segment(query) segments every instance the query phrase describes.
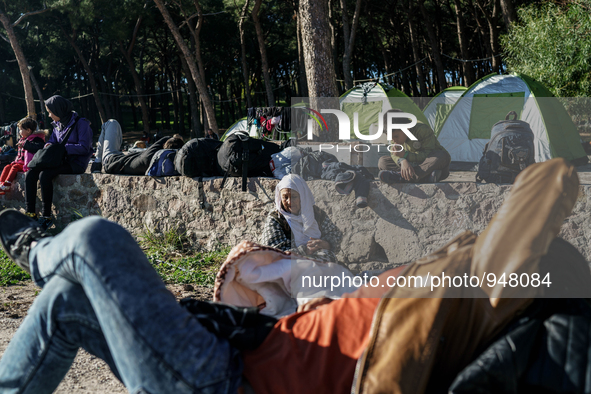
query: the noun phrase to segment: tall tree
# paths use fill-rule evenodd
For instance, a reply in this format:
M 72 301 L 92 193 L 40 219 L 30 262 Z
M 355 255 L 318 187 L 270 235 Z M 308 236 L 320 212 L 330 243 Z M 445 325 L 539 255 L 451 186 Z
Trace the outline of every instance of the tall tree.
M 462 58 L 466 60 L 470 59 L 469 53 L 469 49 L 468 38 L 465 30 L 465 23 L 464 19 L 463 8 L 461 4 L 461 0 L 454 0 L 456 19 L 457 32 L 458 40 L 460 44 L 460 51 Z M 465 60 L 462 64 L 464 79 L 464 86 L 469 87 L 474 81 L 475 83 L 473 69 L 470 63 Z
M 258 42 L 259 48 L 261 55 L 261 64 L 267 97 L 267 101 L 269 106 L 275 106 L 275 100 L 271 83 L 271 79 L 269 71 L 269 66 L 267 56 L 265 40 L 261 25 L 259 18 L 259 13 L 262 1 L 263 0 L 255 0 L 255 4 L 251 13 L 254 24 Z
M 428 33 L 431 49 L 431 54 L 434 61 L 438 79 L 438 83 L 439 91 L 444 90 L 447 86 L 445 75 L 445 71 L 441 57 L 441 51 L 438 40 L 429 15 L 424 4 L 424 0 L 417 0 L 420 8 L 424 23 Z
M 137 39 L 139 29 L 142 23 L 143 17 L 141 14 L 137 20 L 129 43 L 126 49 L 120 39 L 119 44 L 119 48 L 126 61 L 134 82 L 142 114 L 142 120 L 144 132 L 149 134 L 150 128 L 150 124 L 148 108 L 144 98 L 144 91 L 142 83 L 136 70 L 136 66 L 132 55 Z
M 168 27 L 187 61 L 193 79 L 196 85 L 205 110 L 209 126 L 216 134 L 219 132 L 216 118 L 215 117 L 215 112 L 204 82 L 196 64 L 194 56 L 185 42 L 178 28 L 164 4 L 163 0 L 154 0 Z
M 84 69 L 87 74 L 93 95 L 96 106 L 100 117 L 101 123 L 105 123 L 108 119 L 107 115 L 102 104 L 99 92 L 94 74 L 89 65 L 85 57 L 80 48 L 76 43 L 77 34 L 76 30 L 72 30 L 72 36 L 66 32 L 64 28 L 60 25 L 62 31 L 66 39 L 75 51 Z
M 12 48 L 18 63 L 23 85 L 28 115 L 34 117 L 36 112 L 35 109 L 33 91 L 30 73 L 29 69 L 29 65 L 27 61 L 18 39 L 14 31 L 14 27 L 16 26 L 28 16 L 42 13 L 48 11 L 49 7 L 41 10 L 30 12 L 23 14 L 13 23 L 11 23 L 6 13 L 0 8 L 0 21 L 6 31 L 7 37 L 1 36 L 4 40 L 9 42 Z
M 508 29 L 515 23 L 517 22 L 517 15 L 512 0 L 500 0 L 500 2 L 503 14 L 504 21 L 507 28 Z
M 352 24 L 350 27 L 346 4 L 346 0 L 340 0 L 342 12 L 342 18 L 344 37 L 344 44 L 343 67 L 345 86 L 345 90 L 350 90 L 353 86 L 353 77 L 351 73 L 351 58 L 352 56 L 359 17 L 360 12 L 361 0 L 357 0 Z
M 311 105 L 314 106 L 313 99 L 323 97 L 330 98 L 334 98 L 338 101 L 338 92 L 334 65 L 330 41 L 330 30 L 328 20 L 328 10 L 326 2 L 311 0 L 300 0 L 299 9 L 299 14 L 301 22 L 302 41 L 302 45 L 304 49 L 304 57 L 307 73 L 307 83 L 309 95 L 311 99 Z M 318 140 L 333 141 L 338 137 L 337 130 L 333 127 L 324 135 L 320 135 L 320 130 L 316 128 L 314 132 Z
M 245 94 L 248 108 L 253 107 L 251 96 L 249 80 L 249 70 L 246 55 L 246 50 L 245 33 L 244 24 L 247 18 L 248 8 L 249 8 L 250 0 L 246 0 L 243 6 L 239 17 L 239 21 L 238 25 L 240 38 L 241 50 L 242 70 L 244 81 Z
M 501 61 L 499 56 L 500 52 L 499 34 L 498 21 L 497 22 L 500 12 L 500 4 L 499 0 L 493 0 L 492 3 L 493 8 L 491 12 L 483 3 L 482 0 L 475 0 L 478 7 L 486 18 L 489 29 L 489 36 L 492 55 L 492 68 L 495 73 L 500 73 Z

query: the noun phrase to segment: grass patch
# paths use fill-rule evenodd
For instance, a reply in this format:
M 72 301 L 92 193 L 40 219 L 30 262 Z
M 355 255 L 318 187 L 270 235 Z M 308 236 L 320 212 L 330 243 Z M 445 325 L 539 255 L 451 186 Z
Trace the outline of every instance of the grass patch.
M 160 234 L 147 230 L 140 237 L 140 244 L 152 265 L 166 283 L 181 284 L 189 283 L 204 286 L 214 286 L 215 277 L 221 265 L 226 258 L 231 248 L 220 246 L 217 251 L 209 252 L 195 252 L 190 250 L 189 242 L 184 233 L 176 229 L 172 229 Z
M 15 285 L 30 279 L 30 275 L 18 266 L 6 255 L 4 251 L 0 249 L 0 286 L 4 286 Z
M 166 283 L 183 284 L 187 283 L 210 287 L 214 285 L 217 272 L 229 253 L 230 248 L 229 247 L 213 252 L 197 253 L 193 255 L 173 258 L 166 258 L 158 254 L 147 255 L 150 262 L 162 278 Z
M 209 252 L 193 252 L 188 249 L 188 242 L 184 235 L 176 230 L 172 230 L 160 235 L 152 233 L 147 233 L 140 237 L 140 244 L 149 261 L 164 281 L 170 284 L 195 284 L 201 286 L 214 286 L 215 277 L 221 265 L 225 260 L 231 248 L 221 246 L 217 251 Z M 4 251 L 0 249 L 0 287 L 15 285 L 31 279 L 30 275 L 23 270 L 10 260 Z

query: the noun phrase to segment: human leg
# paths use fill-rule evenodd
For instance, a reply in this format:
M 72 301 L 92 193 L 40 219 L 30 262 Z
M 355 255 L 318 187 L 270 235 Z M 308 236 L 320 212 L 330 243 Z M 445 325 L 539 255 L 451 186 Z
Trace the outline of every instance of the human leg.
M 97 144 L 97 150 L 95 162 L 102 162 L 109 154 L 121 154 L 120 150 L 122 145 L 122 132 L 119 122 L 113 119 L 110 119 L 102 125 L 98 143 Z
M 378 161 L 378 169 L 381 171 L 391 171 L 395 172 L 400 171 L 400 168 L 396 162 L 392 159 L 390 155 L 386 155 L 388 156 L 381 156 Z
M 33 304 L 0 360 L 0 393 L 52 393 L 68 371 L 80 347 L 105 361 L 118 378 L 118 372 L 94 311 L 82 287 L 58 276 L 54 276 L 45 285 L 43 290 Z
M 1 174 L 0 175 L 0 185 L 4 183 L 8 177 L 9 172 L 10 173 L 12 166 L 13 163 L 8 163 L 3 169 Z
M 72 168 L 69 164 L 65 164 L 57 168 L 51 169 L 46 169 L 41 172 L 39 176 L 39 180 L 41 189 L 42 201 L 42 216 L 47 217 L 51 217 L 51 212 L 53 196 L 53 179 L 60 174 L 72 174 L 73 172 Z
M 26 211 L 28 213 L 36 215 L 36 208 L 37 188 L 37 184 L 41 171 L 36 169 L 30 169 L 25 176 L 25 189 Z
M 204 392 L 219 393 L 235 391 L 240 381 L 241 366 L 238 353 L 224 340 L 219 339 L 207 331 L 184 309 L 180 307 L 152 267 L 129 233 L 116 224 L 96 217 L 83 219 L 72 224 L 56 237 L 43 239 L 31 251 L 29 258 L 31 274 L 37 284 L 43 287 L 55 274 L 82 286 L 96 315 L 112 354 L 116 366 L 127 388 L 131 391 L 142 387 L 149 392 L 192 392 L 198 390 Z
M 430 153 L 426 159 L 420 164 L 414 166 L 415 173 L 418 181 L 423 181 L 433 173 L 433 171 L 439 170 L 441 173 L 439 180 L 446 179 L 449 175 L 449 166 L 451 161 L 451 157 L 447 151 L 443 150 L 437 150 Z

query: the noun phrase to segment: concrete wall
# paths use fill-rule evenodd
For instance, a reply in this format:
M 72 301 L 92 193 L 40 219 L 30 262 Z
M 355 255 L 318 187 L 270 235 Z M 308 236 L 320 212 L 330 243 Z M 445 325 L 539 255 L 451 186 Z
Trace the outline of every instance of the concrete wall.
M 98 174 L 62 175 L 55 180 L 54 211 L 58 227 L 63 227 L 79 215 L 97 214 L 119 223 L 137 236 L 148 230 L 160 232 L 175 228 L 186 233 L 196 248 L 213 249 L 220 245 L 234 245 L 242 239 L 257 240 L 268 212 L 273 209 L 274 191 L 277 180 L 266 178 L 249 178 L 248 192 L 240 192 L 240 178 L 229 178 L 224 189 L 220 190 L 221 178 L 205 179 L 204 184 L 207 205 L 202 209 L 199 203 L 198 183 L 192 179 L 184 177 L 157 178 Z M 333 182 L 319 180 L 308 183 L 314 193 L 317 205 L 324 209 L 344 234 L 343 247 L 337 258 L 354 269 L 379 269 L 416 259 L 440 246 L 464 228 L 478 233 L 483 230 L 503 201 L 510 189 L 508 185 L 478 184 L 467 182 L 414 185 L 410 184 L 391 186 L 372 183 L 368 207 L 360 210 L 354 206 L 354 193 L 345 197 L 335 193 Z M 572 215 L 568 218 L 562 228 L 561 235 L 572 243 L 591 261 L 591 220 L 591 185 L 580 186 L 579 198 Z M 0 197 L 3 206 L 24 209 L 24 177 L 19 175 L 15 188 L 5 196 Z

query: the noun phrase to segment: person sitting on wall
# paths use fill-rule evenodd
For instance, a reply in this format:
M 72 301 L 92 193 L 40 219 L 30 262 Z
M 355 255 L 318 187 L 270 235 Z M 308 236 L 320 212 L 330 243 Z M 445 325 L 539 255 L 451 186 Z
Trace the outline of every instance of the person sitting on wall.
M 497 278 L 525 273 L 552 274 L 552 287 L 537 286 L 518 289 L 500 282 L 493 287 L 438 287 L 433 295 L 428 287 L 411 288 L 366 286 L 339 300 L 318 299 L 302 306 L 298 312 L 268 324 L 263 320 L 259 330 L 239 343 L 234 338 L 243 336 L 249 325 L 240 321 L 249 311 L 225 308 L 220 304 L 208 304 L 208 309 L 231 315 L 223 327 L 201 318 L 178 304 L 131 235 L 123 227 L 99 217 L 84 218 L 69 225 L 61 234 L 52 237 L 42 232 L 36 223 L 13 209 L 0 212 L 0 241 L 11 260 L 30 273 L 35 283 L 43 288 L 0 360 L 0 392 L 49 393 L 56 389 L 72 364 L 80 347 L 105 361 L 130 392 L 171 393 L 234 393 L 247 381 L 258 394 L 350 393 L 353 383 L 356 392 L 424 393 L 441 390 L 512 322 L 519 321 L 538 296 L 588 298 L 591 279 L 587 262 L 574 246 L 556 237 L 564 220 L 571 213 L 579 193 L 577 172 L 564 159 L 556 159 L 530 166 L 520 174 L 504 204 L 479 237 L 468 231 L 451 240 L 447 245 L 416 262 L 383 273 L 380 280 L 434 272 L 457 276 L 495 274 Z M 571 321 L 578 319 L 586 329 L 560 356 L 543 365 L 552 365 L 551 383 L 569 382 L 561 392 L 583 391 L 588 379 L 566 379 L 563 372 L 566 368 L 578 377 L 588 370 L 588 318 L 562 315 L 563 331 L 551 333 L 564 339 Z M 510 356 L 506 374 L 489 374 L 479 386 L 462 392 L 490 389 L 490 380 L 509 378 L 516 388 L 526 374 Z M 283 253 L 258 246 L 250 251 L 239 245 L 227 258 L 277 259 Z M 531 357 L 538 357 L 544 350 L 541 345 Z M 533 372 L 548 375 L 546 367 Z M 228 330 L 230 319 L 237 329 Z
M 14 180 L 19 172 L 26 172 L 29 170 L 28 165 L 34 155 L 38 150 L 42 149 L 45 143 L 45 133 L 41 131 L 37 132 L 37 122 L 31 117 L 27 117 L 17 122 L 21 137 L 17 143 L 18 151 L 16 159 L 11 163 L 4 167 L 0 176 L 0 195 L 3 195 L 11 189 Z
M 337 262 L 336 254 L 340 248 L 342 233 L 333 223 L 325 212 L 316 205 L 311 191 L 304 180 L 298 174 L 288 174 L 277 184 L 275 191 L 275 208 L 267 217 L 260 240 L 261 245 L 270 246 L 285 251 L 292 251 L 298 255 L 307 256 L 324 261 Z
M 32 218 L 37 219 L 36 207 L 37 191 L 37 183 L 40 183 L 42 199 L 42 212 L 38 220 L 44 229 L 50 228 L 52 221 L 51 215 L 53 196 L 53 179 L 60 174 L 81 174 L 85 172 L 92 155 L 92 131 L 88 120 L 79 116 L 74 110 L 73 105 L 70 101 L 58 95 L 54 95 L 45 101 L 45 105 L 52 121 L 53 131 L 45 146 L 61 143 L 70 129 L 72 130 L 64 146 L 67 154 L 65 162 L 59 167 L 41 170 L 32 167 L 25 175 L 26 214 Z
M 184 145 L 183 139 L 177 133 L 174 138 L 164 137 L 157 141 L 144 151 L 127 154 L 121 153 L 121 148 L 123 140 L 121 127 L 118 121 L 114 119 L 110 119 L 101 126 L 101 132 L 97 146 L 96 157 L 91 167 L 91 172 L 96 173 L 100 173 L 103 168 L 105 173 L 110 174 L 144 175 L 149 166 L 152 158 L 156 152 L 162 149 L 178 149 Z
M 382 156 L 377 163 L 380 171 L 378 175 L 380 181 L 389 184 L 408 182 L 420 183 L 425 182 L 435 183 L 445 179 L 449 176 L 449 167 L 451 160 L 451 156 L 440 144 L 430 126 L 417 121 L 417 125 L 408 130 L 416 137 L 417 141 L 410 140 L 402 130 L 392 130 L 392 143 L 403 146 L 403 150 L 399 152 L 392 152 L 391 156 Z M 384 113 L 384 125 L 389 113 L 402 112 L 397 109 L 392 109 Z

